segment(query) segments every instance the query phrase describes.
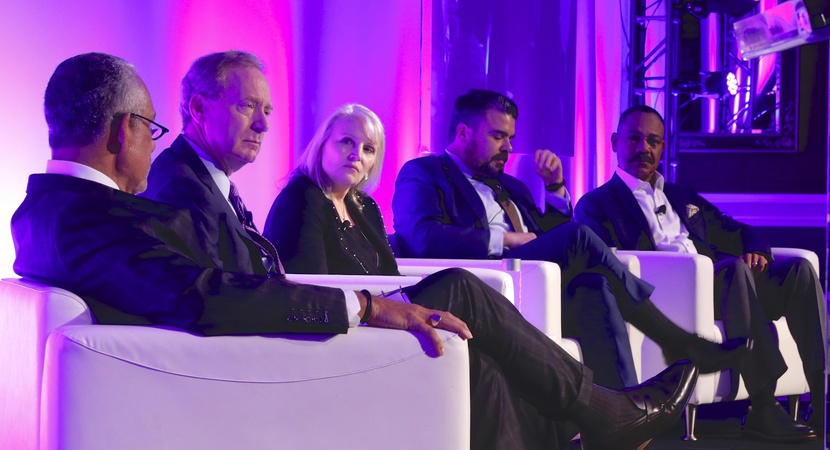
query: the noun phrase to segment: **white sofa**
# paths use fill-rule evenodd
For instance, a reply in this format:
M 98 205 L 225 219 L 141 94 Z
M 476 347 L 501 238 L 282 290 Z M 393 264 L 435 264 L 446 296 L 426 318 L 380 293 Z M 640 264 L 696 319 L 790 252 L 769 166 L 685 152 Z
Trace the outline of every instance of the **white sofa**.
M 0 449 L 96 449 L 359 448 L 374 449 L 469 448 L 469 373 L 466 341 L 440 329 L 446 354 L 437 359 L 424 339 L 414 333 L 365 327 L 350 330 L 346 335 L 294 335 L 205 337 L 160 327 L 96 325 L 83 300 L 68 291 L 17 279 L 0 280 Z M 356 277 L 317 276 L 316 283 L 377 292 L 416 282 L 420 277 Z

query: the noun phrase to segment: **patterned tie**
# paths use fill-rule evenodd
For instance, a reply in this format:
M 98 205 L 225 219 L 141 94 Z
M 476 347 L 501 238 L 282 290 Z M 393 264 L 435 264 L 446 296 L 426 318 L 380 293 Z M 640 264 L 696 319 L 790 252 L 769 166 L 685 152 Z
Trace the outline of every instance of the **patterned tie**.
M 229 200 L 233 206 L 238 218 L 249 235 L 258 248 L 264 264 L 268 272 L 274 272 L 276 267 L 279 269 L 279 273 L 284 276 L 285 272 L 284 268 L 279 258 L 276 248 L 270 241 L 260 234 L 252 220 L 252 213 L 248 211 L 235 185 L 231 180 L 230 187 Z
M 493 190 L 496 195 L 496 200 L 505 212 L 507 214 L 510 224 L 514 231 L 521 232 L 523 231 L 520 218 L 519 213 L 512 201 L 510 201 L 508 192 L 504 188 L 502 184 L 495 178 L 486 178 L 478 176 L 474 176 L 473 179 L 484 183 Z

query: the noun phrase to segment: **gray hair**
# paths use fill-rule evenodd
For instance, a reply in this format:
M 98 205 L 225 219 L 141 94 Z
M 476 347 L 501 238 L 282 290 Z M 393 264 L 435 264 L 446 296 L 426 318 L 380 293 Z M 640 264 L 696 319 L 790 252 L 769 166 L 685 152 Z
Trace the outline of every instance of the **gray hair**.
M 118 57 L 102 53 L 87 53 L 72 57 L 59 64 L 49 81 L 44 96 L 44 112 L 49 131 L 49 144 L 52 149 L 73 146 L 83 146 L 91 144 L 103 136 L 113 117 L 120 113 L 138 112 L 146 107 L 147 96 L 143 94 L 143 87 L 133 65 Z
M 355 196 L 357 191 L 366 191 L 370 192 L 376 188 L 379 182 L 385 150 L 385 135 L 382 123 L 374 112 L 362 105 L 352 103 L 343 105 L 336 109 L 317 130 L 306 148 L 299 158 L 299 163 L 294 172 L 304 174 L 313 180 L 327 194 L 331 192 L 331 182 L 322 167 L 322 150 L 325 143 L 332 134 L 334 124 L 341 118 L 352 117 L 358 120 L 363 126 L 366 133 L 375 143 L 375 164 L 368 173 L 368 179 L 361 180 L 355 187 L 350 190 L 349 195 Z
M 260 59 L 254 54 L 236 50 L 229 51 L 213 53 L 203 56 L 194 61 L 182 81 L 181 92 L 180 110 L 184 129 L 188 126 L 192 119 L 189 108 L 190 99 L 196 95 L 202 95 L 209 99 L 217 99 L 227 86 L 227 72 L 231 69 L 241 67 L 253 67 L 263 72 L 264 66 Z

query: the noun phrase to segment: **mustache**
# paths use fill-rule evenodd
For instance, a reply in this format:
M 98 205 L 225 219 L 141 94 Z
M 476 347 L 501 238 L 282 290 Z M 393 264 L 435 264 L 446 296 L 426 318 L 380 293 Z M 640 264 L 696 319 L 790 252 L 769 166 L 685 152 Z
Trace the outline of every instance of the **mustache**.
M 510 155 L 506 152 L 500 152 L 492 157 L 490 161 L 498 161 L 507 162 Z
M 652 164 L 656 163 L 654 158 L 651 154 L 647 153 L 639 153 L 635 155 L 634 155 L 630 158 L 630 162 L 637 162 L 642 161 L 650 163 L 648 164 Z

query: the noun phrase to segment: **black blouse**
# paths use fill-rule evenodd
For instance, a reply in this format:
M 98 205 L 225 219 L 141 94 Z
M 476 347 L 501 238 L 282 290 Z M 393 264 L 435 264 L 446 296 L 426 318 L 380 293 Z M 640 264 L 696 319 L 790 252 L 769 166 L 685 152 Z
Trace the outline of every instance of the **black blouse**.
M 266 221 L 263 233 L 276 247 L 288 273 L 399 275 L 397 265 L 390 247 L 379 208 L 374 200 L 364 193 L 359 193 L 358 199 L 363 207 L 361 212 L 357 204 L 347 198 L 346 207 L 355 223 L 350 227 L 344 227 L 331 201 L 313 181 L 304 175 L 292 177 L 276 198 Z
M 339 238 L 344 251 L 348 254 L 351 254 L 355 261 L 366 274 L 371 274 L 375 275 L 380 274 L 380 261 L 378 252 L 371 244 L 359 227 L 351 224 L 344 226 L 339 217 L 336 218 L 341 225 L 338 229 Z

